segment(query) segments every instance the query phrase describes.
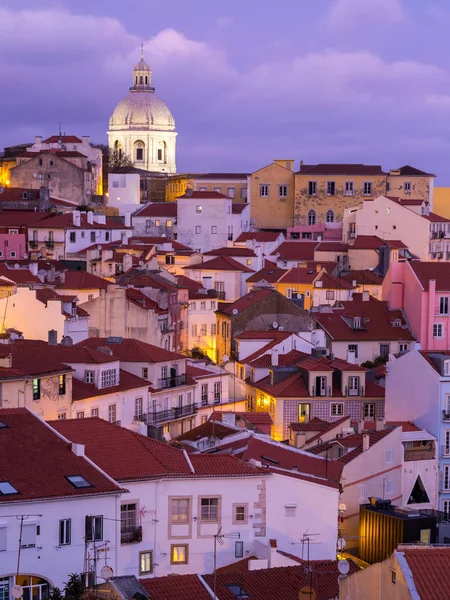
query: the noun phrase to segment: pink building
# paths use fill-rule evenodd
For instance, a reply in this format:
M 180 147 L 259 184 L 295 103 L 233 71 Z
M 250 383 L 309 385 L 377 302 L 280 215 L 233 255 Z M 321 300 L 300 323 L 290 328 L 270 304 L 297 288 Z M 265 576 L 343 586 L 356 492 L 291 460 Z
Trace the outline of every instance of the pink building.
M 13 260 L 24 259 L 27 251 L 27 247 L 25 235 L 17 232 L 11 233 L 0 233 L 0 260 Z
M 296 239 L 301 239 L 333 241 L 342 241 L 343 224 L 340 222 L 330 222 L 328 223 L 319 223 L 312 225 L 302 225 L 291 227 L 287 229 L 287 239 L 291 240 Z
M 403 309 L 409 323 L 412 332 L 424 350 L 450 350 L 450 264 L 446 262 L 413 262 L 400 262 L 391 264 L 382 286 L 382 297 L 389 302 L 392 309 L 399 308 Z

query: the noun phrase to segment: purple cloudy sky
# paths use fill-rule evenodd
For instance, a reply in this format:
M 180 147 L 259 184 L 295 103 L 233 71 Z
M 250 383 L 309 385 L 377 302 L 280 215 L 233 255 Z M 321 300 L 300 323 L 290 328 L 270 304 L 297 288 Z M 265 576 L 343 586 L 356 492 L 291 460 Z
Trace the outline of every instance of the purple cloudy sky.
M 178 124 L 178 171 L 254 170 L 276 158 L 293 158 L 310 162 L 362 162 L 380 164 L 388 170 L 408 163 L 438 175 L 437 185 L 450 185 L 450 54 L 449 50 L 450 0 L 285 0 L 280 3 L 267 0 L 63 0 L 0 0 L 0 147 L 33 140 L 35 135 L 56 134 L 60 120 L 66 133 L 89 134 L 95 141 L 105 142 L 109 115 L 130 86 L 131 68 L 138 59 L 140 42 L 144 41 L 157 92 L 170 107 Z

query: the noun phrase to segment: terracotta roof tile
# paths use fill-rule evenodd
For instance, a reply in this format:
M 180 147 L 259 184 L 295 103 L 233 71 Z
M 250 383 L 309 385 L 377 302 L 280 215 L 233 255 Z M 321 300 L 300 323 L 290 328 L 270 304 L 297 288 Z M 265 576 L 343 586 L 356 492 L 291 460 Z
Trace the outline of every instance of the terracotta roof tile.
M 169 311 L 166 309 L 161 309 L 157 303 L 157 302 L 147 296 L 138 290 L 133 288 L 126 288 L 126 297 L 128 301 L 134 304 L 140 308 L 153 311 L 158 314 L 163 314 Z
M 119 343 L 108 343 L 108 338 L 102 338 L 97 337 L 93 338 L 88 338 L 78 343 L 77 346 L 82 346 L 94 349 L 101 347 L 107 347 L 111 349 L 113 356 L 125 362 L 147 362 L 151 363 L 166 362 L 176 360 L 186 360 L 185 356 L 147 343 L 133 338 L 125 338 Z
M 220 256 L 243 257 L 256 257 L 255 253 L 252 249 L 239 247 L 222 247 L 224 248 L 219 248 L 208 251 L 203 253 L 203 256 Z
M 258 271 L 249 277 L 246 281 L 248 283 L 257 283 L 262 281 L 266 281 L 268 283 L 274 283 L 278 281 L 280 277 L 286 273 L 286 269 L 279 268 L 275 266 L 266 267 Z
M 306 432 L 327 431 L 330 427 L 334 426 L 334 423 L 324 421 L 317 417 L 313 417 L 309 422 L 300 423 L 296 422 L 290 424 L 291 430 L 295 432 Z
M 211 596 L 203 584 L 200 580 L 199 575 L 194 574 L 192 575 L 170 575 L 163 577 L 141 579 L 140 582 L 148 594 L 151 600 L 211 600 Z
M 308 357 L 308 354 L 296 350 L 292 350 L 285 354 L 278 354 L 278 366 L 282 367 L 286 367 L 295 365 L 302 359 Z M 272 368 L 272 355 L 270 352 L 265 354 L 261 355 L 257 358 L 250 361 L 251 366 L 257 368 Z M 249 364 L 248 358 L 246 358 L 245 363 Z M 277 339 L 277 344 L 279 341 Z
M 312 284 L 318 277 L 318 273 L 316 269 L 309 269 L 306 267 L 290 267 L 278 280 L 278 284 Z
M 133 213 L 133 217 L 144 217 L 148 218 L 153 217 L 166 217 L 177 218 L 177 202 L 150 202 L 137 210 L 137 211 Z
M 119 384 L 114 386 L 98 388 L 93 384 L 85 382 L 75 378 L 72 379 L 72 400 L 74 401 L 97 397 L 105 395 L 114 394 L 127 390 L 143 388 L 148 388 L 149 382 L 134 375 L 124 370 L 120 370 Z
M 258 242 L 273 242 L 277 240 L 281 233 L 277 232 L 263 231 L 257 232 L 245 232 L 241 233 L 239 237 L 235 241 L 235 243 L 244 243 L 248 241 L 256 240 Z
M 349 245 L 341 242 L 335 241 L 321 241 L 316 246 L 315 251 L 320 252 L 348 252 Z
M 63 144 L 66 143 L 70 143 L 74 144 L 78 143 L 82 143 L 82 139 L 76 136 L 70 135 L 58 136 L 60 135 L 54 135 L 42 141 L 43 144 L 52 144 L 57 143 L 61 140 Z
M 410 421 L 386 421 L 385 425 L 390 428 L 397 427 L 401 426 L 403 432 L 409 432 L 422 431 L 421 429 L 412 422 Z
M 227 196 L 218 192 L 212 191 L 207 191 L 187 190 L 185 194 L 177 197 L 177 199 L 181 198 L 182 199 L 227 199 Z
M 309 391 L 305 383 L 303 376 L 300 373 L 296 372 L 285 379 L 272 385 L 270 375 L 254 383 L 255 389 L 261 390 L 276 398 L 302 398 L 310 396 Z
M 58 289 L 92 290 L 106 289 L 110 284 L 110 282 L 93 274 L 84 271 L 66 270 L 64 273 L 64 281 L 61 283 L 61 276 L 57 279 L 56 284 Z
M 177 278 L 177 282 L 179 287 L 187 288 L 190 290 L 194 290 L 196 291 L 200 289 L 204 289 L 201 283 L 190 278 L 184 275 L 178 275 Z
M 317 242 L 293 241 L 285 241 L 280 244 L 277 249 L 273 251 L 272 256 L 279 255 L 277 260 L 291 261 L 295 260 L 302 261 L 314 261 L 314 252 Z
M 429 290 L 429 284 L 430 280 L 436 280 L 436 291 L 441 292 L 450 291 L 450 262 L 425 262 L 413 261 L 408 264 L 419 280 L 425 292 Z
M 257 304 L 263 300 L 267 298 L 272 294 L 277 293 L 273 290 L 269 289 L 260 289 L 262 290 L 252 291 L 247 294 L 224 308 L 219 308 L 219 311 L 229 315 L 233 315 L 233 311 L 237 310 L 239 314 L 240 313 Z
M 73 217 L 72 213 L 64 213 L 57 215 L 47 215 L 46 218 L 40 220 L 32 226 L 36 228 L 77 229 L 77 230 L 88 229 L 98 229 L 107 230 L 112 229 L 127 230 L 132 228 L 124 225 L 112 217 L 106 217 L 106 223 L 104 224 L 96 222 L 92 223 L 88 223 L 86 214 L 81 212 L 80 221 L 81 225 L 76 227 L 73 223 Z
M 49 355 L 45 351 L 39 352 L 35 351 L 37 346 L 27 346 L 20 339 L 11 344 L 0 344 L 0 354 L 2 357 L 11 356 L 12 362 L 12 369 L 19 371 L 26 377 L 30 378 L 34 376 L 55 373 L 66 373 L 72 370 L 65 364 L 61 357 Z
M 374 235 L 358 235 L 355 240 L 353 244 L 349 246 L 349 250 L 377 250 L 381 247 L 385 247 L 385 246 L 397 249 L 408 248 L 401 240 L 384 240 Z
M 385 175 L 380 165 L 348 164 L 326 164 L 308 165 L 302 164 L 298 173 L 298 174 L 303 175 L 307 174 L 310 175 L 362 175 L 360 176 L 367 175 Z
M 351 270 L 344 275 L 340 275 L 340 280 L 345 280 L 351 283 L 354 281 L 356 281 L 358 285 L 382 285 L 383 281 L 383 277 L 370 270 Z
M 450 548 L 446 547 L 434 547 L 431 546 L 423 548 L 406 548 L 400 547 L 395 554 L 403 553 L 410 571 L 411 571 L 417 597 L 421 600 L 447 600 L 449 596 L 450 582 Z
M 16 349 L 23 354 L 27 354 L 29 358 L 36 354 L 51 360 L 55 360 L 64 363 L 81 364 L 79 363 L 94 364 L 102 364 L 110 362 L 117 361 L 117 358 L 96 350 L 102 345 L 99 343 L 93 348 L 85 347 L 81 345 L 77 345 L 67 346 L 59 344 L 52 345 L 42 340 L 16 340 L 13 346 L 11 346 L 12 350 Z
M 176 442 L 187 441 L 195 442 L 207 437 L 222 439 L 231 435 L 235 435 L 238 430 L 238 428 L 234 426 L 230 426 L 214 420 L 209 420 L 204 423 L 181 435 L 176 438 Z
M 421 215 L 422 217 L 431 222 L 443 222 L 447 223 L 450 222 L 450 220 L 434 213 L 431 212 L 427 215 Z
M 243 265 L 232 258 L 224 255 L 201 263 L 192 264 L 185 267 L 183 267 L 187 270 L 202 270 L 225 271 L 240 271 L 246 273 L 253 273 L 254 271 L 245 265 Z
M 47 498 L 82 496 L 120 492 L 120 488 L 83 457 L 76 456 L 68 444 L 63 440 L 49 427 L 27 409 L 20 408 L 16 409 L 0 409 L 0 420 L 7 426 L 0 429 L 0 467 L 1 479 L 8 482 L 17 490 L 19 494 L 5 495 L 0 494 L 0 504 L 4 503 Z M 91 487 L 75 488 L 66 477 L 79 474 L 90 483 Z
M 393 169 L 393 171 L 399 171 L 400 176 L 418 176 L 423 177 L 421 176 L 435 177 L 435 175 L 431 174 L 410 166 L 408 164 L 397 169 Z

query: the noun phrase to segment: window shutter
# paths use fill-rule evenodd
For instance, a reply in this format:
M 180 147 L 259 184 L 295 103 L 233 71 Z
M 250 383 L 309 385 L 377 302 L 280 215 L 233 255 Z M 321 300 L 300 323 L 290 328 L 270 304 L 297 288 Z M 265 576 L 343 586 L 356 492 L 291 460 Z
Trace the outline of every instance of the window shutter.
M 104 517 L 100 516 L 94 519 L 94 524 L 95 530 L 94 534 L 94 539 L 99 540 L 103 539 L 103 518 Z
M 86 516 L 85 521 L 85 536 L 87 540 L 91 540 L 92 538 L 92 534 L 93 528 L 92 526 L 93 522 L 93 518 L 90 516 Z
M 0 551 L 6 551 L 7 549 L 7 528 L 5 527 L 0 527 Z
M 21 547 L 34 547 L 36 544 L 36 524 L 24 524 L 22 528 L 22 540 Z

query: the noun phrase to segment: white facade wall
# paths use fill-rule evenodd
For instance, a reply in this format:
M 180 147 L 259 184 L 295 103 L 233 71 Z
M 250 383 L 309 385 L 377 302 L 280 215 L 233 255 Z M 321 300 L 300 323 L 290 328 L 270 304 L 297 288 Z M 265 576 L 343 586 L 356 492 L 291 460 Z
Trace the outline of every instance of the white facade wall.
M 37 501 L 0 504 L 0 529 L 6 528 L 7 550 L 0 553 L 0 577 L 14 576 L 17 571 L 18 543 L 20 532 L 20 520 L 10 515 L 29 515 L 23 522 L 24 526 L 39 526 L 39 535 L 35 536 L 35 547 L 22 548 L 20 558 L 20 573 L 36 575 L 45 579 L 52 585 L 62 588 L 72 572 L 80 573 L 84 571 L 85 541 L 85 517 L 89 515 L 103 515 L 103 539 L 96 542 L 97 547 L 108 541 L 108 563 L 117 574 L 120 570 L 118 560 L 118 550 L 120 546 L 120 494 L 73 498 L 67 498 L 45 501 Z M 71 519 L 71 545 L 59 546 L 59 521 L 63 519 Z M 87 543 L 87 552 L 92 555 L 94 543 Z M 103 558 L 98 564 L 98 576 L 105 563 Z
M 356 344 L 358 347 L 358 355 L 356 359 L 356 364 L 360 364 L 366 361 L 373 361 L 376 357 L 380 356 L 380 344 L 390 344 L 390 353 L 395 354 L 400 352 L 400 344 L 408 343 L 408 349 L 412 349 L 415 343 L 414 341 L 409 340 L 405 340 L 405 342 L 393 341 L 389 342 L 384 340 L 378 341 L 353 341 L 351 340 L 342 342 L 329 340 L 327 344 L 333 354 L 336 358 L 340 358 L 344 360 L 348 360 L 348 346 Z
M 205 296 L 205 299 L 197 298 L 189 301 L 189 305 L 187 313 L 187 321 L 186 325 L 187 331 L 187 347 L 190 349 L 197 346 L 207 353 L 210 358 L 214 360 L 216 356 L 216 316 L 215 312 L 218 307 L 218 303 L 217 299 Z
M 186 266 L 185 271 L 186 276 L 202 284 L 205 289 L 215 289 L 217 283 L 221 283 L 225 292 L 225 300 L 233 302 L 246 294 L 246 286 L 245 281 L 252 273 L 243 273 L 240 271 L 227 271 L 221 270 L 217 271 L 206 269 L 190 269 Z
M 357 289 L 333 289 L 322 287 L 318 287 L 317 283 L 323 283 L 321 282 L 316 282 L 313 292 L 313 306 L 327 305 L 331 306 L 337 301 L 348 301 L 352 299 L 352 295 Z
M 122 214 L 121 210 L 132 210 L 133 212 L 140 207 L 140 175 L 135 173 L 123 173 L 119 174 L 115 173 L 110 173 L 108 176 L 108 205 L 118 208 L 120 214 Z

